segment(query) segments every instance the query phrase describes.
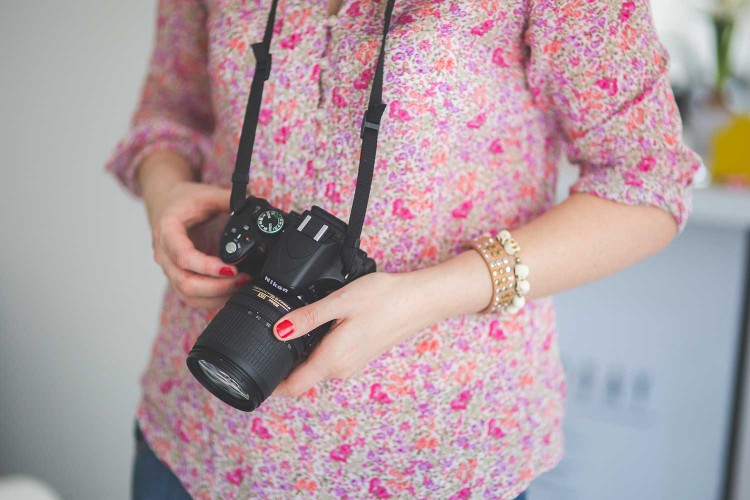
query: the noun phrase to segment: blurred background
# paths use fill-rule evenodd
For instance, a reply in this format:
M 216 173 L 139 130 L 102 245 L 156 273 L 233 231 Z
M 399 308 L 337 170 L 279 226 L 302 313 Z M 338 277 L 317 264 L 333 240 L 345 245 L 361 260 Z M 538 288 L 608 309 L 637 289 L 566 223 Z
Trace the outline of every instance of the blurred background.
M 0 378 L 0 498 L 37 498 L 128 499 L 134 409 L 138 398 L 138 378 L 145 365 L 156 326 L 164 279 L 151 258 L 148 229 L 142 206 L 123 191 L 103 169 L 103 162 L 128 125 L 150 54 L 155 8 L 154 0 L 107 1 L 97 0 L 5 0 L 0 18 L 0 150 L 4 179 L 0 183 Z M 692 217 L 686 230 L 666 251 L 615 276 L 559 296 L 557 302 L 563 356 L 568 377 L 567 454 L 560 466 L 535 482 L 529 496 L 534 500 L 662 500 L 750 500 L 750 408 L 741 408 L 750 398 L 750 383 L 742 383 L 742 354 L 746 349 L 750 239 L 750 14 L 739 0 L 712 1 L 654 0 L 651 4 L 659 33 L 672 55 L 671 79 L 684 117 L 686 138 L 704 157 L 706 167 L 699 175 Z M 563 166 L 559 194 L 563 198 L 577 171 Z

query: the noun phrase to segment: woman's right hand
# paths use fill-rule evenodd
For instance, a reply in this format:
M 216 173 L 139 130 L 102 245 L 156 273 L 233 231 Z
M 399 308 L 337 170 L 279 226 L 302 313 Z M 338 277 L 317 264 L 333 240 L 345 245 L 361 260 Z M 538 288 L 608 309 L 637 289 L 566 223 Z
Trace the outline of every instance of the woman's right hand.
M 164 152 L 149 156 L 139 169 L 139 179 L 152 230 L 152 243 L 155 261 L 159 264 L 180 299 L 191 307 L 220 309 L 232 293 L 251 279 L 247 274 L 237 272 L 237 268 L 223 262 L 220 258 L 202 253 L 195 246 L 187 233 L 191 227 L 210 218 L 215 214 L 229 211 L 230 190 L 185 179 L 184 166 L 177 166 L 183 159 L 161 156 L 174 154 Z

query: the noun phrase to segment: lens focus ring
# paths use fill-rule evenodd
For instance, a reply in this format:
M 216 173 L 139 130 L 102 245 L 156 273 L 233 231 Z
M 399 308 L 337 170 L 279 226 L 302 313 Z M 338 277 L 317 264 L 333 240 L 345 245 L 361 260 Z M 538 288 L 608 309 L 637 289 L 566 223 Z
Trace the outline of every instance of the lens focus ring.
M 187 362 L 191 372 L 205 387 L 224 402 L 244 411 L 252 411 L 263 402 L 289 373 L 309 347 L 302 338 L 287 342 L 281 341 L 275 337 L 272 330 L 274 323 L 292 309 L 304 305 L 297 297 L 281 297 L 253 283 L 234 294 L 211 321 L 197 340 L 188 356 Z M 206 373 L 207 362 L 214 368 Z

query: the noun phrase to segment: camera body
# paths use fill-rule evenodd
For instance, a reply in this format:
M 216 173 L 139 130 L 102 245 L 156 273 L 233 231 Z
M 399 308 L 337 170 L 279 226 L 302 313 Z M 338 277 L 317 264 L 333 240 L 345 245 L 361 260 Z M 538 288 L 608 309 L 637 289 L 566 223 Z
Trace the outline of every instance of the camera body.
M 194 345 L 187 358 L 188 368 L 202 385 L 227 404 L 244 411 L 252 411 L 264 401 L 296 365 L 309 355 L 333 322 L 327 323 L 299 338 L 286 342 L 278 340 L 272 333 L 273 324 L 288 312 L 316 301 L 356 279 L 376 270 L 375 261 L 358 248 L 346 274 L 342 249 L 348 224 L 318 206 L 300 213 L 292 211 L 286 213 L 270 205 L 266 200 L 250 196 L 241 208 L 231 214 L 220 240 L 220 258 L 251 276 L 251 282 L 239 289 L 211 321 Z

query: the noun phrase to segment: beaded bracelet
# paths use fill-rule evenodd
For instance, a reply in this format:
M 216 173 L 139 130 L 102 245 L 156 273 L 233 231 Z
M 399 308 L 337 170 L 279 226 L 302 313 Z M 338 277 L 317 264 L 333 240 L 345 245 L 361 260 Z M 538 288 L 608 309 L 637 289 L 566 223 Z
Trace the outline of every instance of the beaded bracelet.
M 489 304 L 481 311 L 482 313 L 497 312 L 515 314 L 524 306 L 526 301 L 524 296 L 530 291 L 530 284 L 528 280 L 529 267 L 522 263 L 519 253 L 521 249 L 508 230 L 501 230 L 496 237 L 492 237 L 489 233 L 485 233 L 477 238 L 464 244 L 464 246 L 476 250 L 483 258 L 490 272 L 493 286 L 493 296 Z

